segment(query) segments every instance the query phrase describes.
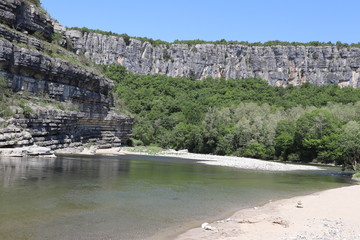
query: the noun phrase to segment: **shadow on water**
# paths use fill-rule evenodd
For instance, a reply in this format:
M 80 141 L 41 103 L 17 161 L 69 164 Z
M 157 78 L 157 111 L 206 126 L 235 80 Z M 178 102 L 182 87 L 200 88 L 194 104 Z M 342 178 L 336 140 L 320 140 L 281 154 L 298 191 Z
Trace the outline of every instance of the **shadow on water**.
M 77 157 L 63 156 L 52 159 L 24 158 L 0 158 L 0 239 L 7 240 L 22 239 L 142 239 L 169 231 L 176 232 L 181 231 L 205 220 L 213 219 L 238 209 L 257 205 L 275 199 L 310 193 L 316 191 L 349 185 L 349 179 L 347 175 L 339 172 L 337 168 L 330 168 L 325 171 L 266 172 L 243 170 L 197 164 L 196 160 L 192 160 L 164 157 L 126 155 L 114 157 L 86 156 Z

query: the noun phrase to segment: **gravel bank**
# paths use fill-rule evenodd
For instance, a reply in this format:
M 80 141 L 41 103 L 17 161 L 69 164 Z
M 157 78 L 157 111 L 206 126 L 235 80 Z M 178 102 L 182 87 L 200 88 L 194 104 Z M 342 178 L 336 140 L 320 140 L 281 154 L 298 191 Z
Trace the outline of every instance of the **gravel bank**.
M 282 163 L 260 160 L 251 158 L 237 157 L 221 156 L 202 154 L 196 154 L 183 152 L 169 151 L 164 151 L 157 155 L 161 156 L 174 157 L 189 159 L 194 159 L 199 160 L 198 163 L 210 165 L 224 166 L 245 169 L 257 170 L 270 171 L 284 171 L 307 170 L 322 170 L 322 168 L 316 166 L 300 165 Z
M 95 148 L 91 149 L 65 149 L 57 151 L 58 154 L 63 153 L 69 154 L 96 155 L 103 155 L 112 156 L 129 154 L 136 155 L 148 155 L 157 156 L 172 157 L 188 159 L 193 159 L 198 160 L 198 163 L 210 165 L 224 166 L 229 167 L 237 168 L 254 170 L 273 171 L 284 171 L 307 170 L 323 170 L 322 168 L 315 166 L 303 165 L 299 165 L 267 161 L 250 158 L 238 157 L 222 156 L 203 154 L 199 154 L 189 153 L 185 151 L 166 150 L 155 154 L 151 154 L 144 152 L 138 152 L 128 151 L 132 148 L 127 147 L 125 148 L 120 148 L 98 149 Z

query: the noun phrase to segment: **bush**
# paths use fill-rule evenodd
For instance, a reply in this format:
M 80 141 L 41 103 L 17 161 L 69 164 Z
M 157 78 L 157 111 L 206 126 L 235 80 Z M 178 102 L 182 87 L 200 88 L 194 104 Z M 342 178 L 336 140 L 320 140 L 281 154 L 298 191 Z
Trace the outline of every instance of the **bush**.
M 142 141 L 137 139 L 131 138 L 128 139 L 126 144 L 130 147 L 142 146 L 144 145 Z
M 263 144 L 256 141 L 250 141 L 249 143 L 243 151 L 243 153 L 242 155 L 246 157 L 250 157 L 263 159 L 267 159 L 272 157 L 272 156 L 268 154 L 268 150 Z
M 13 114 L 12 110 L 7 106 L 1 105 L 0 106 L 0 117 L 3 118 L 7 119 L 8 118 L 12 116 Z
M 94 147 L 95 142 L 92 140 L 88 140 L 86 144 L 86 148 L 90 149 L 93 145 Z
M 313 53 L 312 57 L 315 61 L 316 60 L 319 58 L 319 54 L 317 53 Z
M 98 67 L 102 72 L 105 76 L 112 80 L 116 82 L 120 82 L 126 77 L 127 73 L 127 71 L 125 67 L 117 64 L 112 64 L 110 65 L 98 65 Z
M 40 7 L 41 5 L 41 1 L 39 0 L 28 0 L 32 5 L 33 3 L 36 7 Z
M 7 82 L 5 78 L 4 77 L 0 75 L 0 98 L 4 97 L 4 95 L 8 95 L 9 91 L 9 87 Z
M 53 33 L 51 38 L 51 42 L 57 44 L 59 43 L 59 39 L 60 41 L 63 37 L 64 36 L 60 33 L 56 32 L 54 33 Z
M 9 99 L 11 95 L 10 89 L 5 78 L 2 76 L 0 76 L 0 117 L 4 118 L 8 118 L 13 115 L 13 113 L 9 107 Z
M 125 33 L 122 37 L 127 47 L 128 46 L 129 46 L 131 42 L 130 37 L 126 34 Z
M 289 154 L 287 158 L 288 158 L 288 160 L 293 162 L 301 160 L 300 159 L 299 154 L 295 153 L 290 153 L 292 154 Z
M 22 99 L 21 99 L 18 105 L 22 108 L 24 116 L 27 117 L 28 117 L 33 113 L 33 109 L 27 105 L 26 101 Z
M 39 31 L 35 31 L 32 35 L 36 38 L 40 40 L 47 40 L 43 33 Z

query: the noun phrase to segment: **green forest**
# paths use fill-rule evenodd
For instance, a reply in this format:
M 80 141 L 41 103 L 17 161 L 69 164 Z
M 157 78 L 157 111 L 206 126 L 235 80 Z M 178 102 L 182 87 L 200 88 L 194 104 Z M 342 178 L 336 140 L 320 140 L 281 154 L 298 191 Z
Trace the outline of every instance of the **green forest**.
M 115 94 L 118 98 L 118 105 L 122 107 L 122 111 L 127 111 L 135 117 L 135 124 L 133 130 L 133 138 L 129 141 L 129 145 L 156 145 L 164 148 L 187 149 L 191 152 L 200 153 L 208 153 L 220 155 L 231 155 L 264 159 L 276 159 L 284 161 L 291 161 L 325 163 L 334 163 L 355 170 L 359 170 L 357 164 L 360 160 L 360 89 L 348 87 L 341 88 L 337 85 L 315 86 L 309 83 L 305 83 L 300 87 L 289 86 L 285 87 L 270 86 L 265 80 L 251 78 L 239 80 L 235 79 L 212 79 L 196 80 L 189 78 L 174 78 L 162 75 L 139 75 L 128 72 L 124 67 L 117 65 L 100 66 L 105 75 L 116 82 Z

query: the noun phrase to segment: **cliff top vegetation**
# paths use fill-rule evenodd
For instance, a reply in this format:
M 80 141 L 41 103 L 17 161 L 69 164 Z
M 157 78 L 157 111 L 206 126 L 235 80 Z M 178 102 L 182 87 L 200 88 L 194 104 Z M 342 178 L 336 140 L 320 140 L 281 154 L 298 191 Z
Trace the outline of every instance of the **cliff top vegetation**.
M 128 44 L 131 39 L 136 39 L 144 42 L 148 42 L 154 46 L 160 45 L 181 44 L 195 45 L 198 44 L 214 44 L 233 45 L 235 44 L 249 46 L 278 46 L 276 45 L 285 46 L 326 46 L 349 47 L 360 47 L 360 42 L 348 44 L 349 43 L 343 43 L 339 41 L 335 43 L 331 42 L 325 42 L 313 41 L 305 43 L 299 42 L 291 42 L 275 40 L 272 41 L 262 42 L 234 41 L 228 41 L 224 39 L 219 40 L 215 41 L 207 41 L 198 39 L 192 40 L 176 40 L 172 42 L 167 42 L 159 39 L 155 40 L 151 38 L 143 37 L 136 37 L 130 36 L 124 33 L 122 34 L 114 33 L 110 31 L 105 31 L 97 29 L 91 29 L 84 27 L 81 28 L 77 27 L 71 27 L 70 30 L 77 30 L 83 32 L 92 33 L 96 33 L 104 35 L 116 36 L 124 38 L 125 42 Z

